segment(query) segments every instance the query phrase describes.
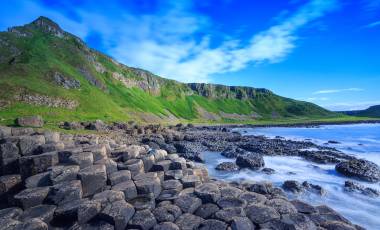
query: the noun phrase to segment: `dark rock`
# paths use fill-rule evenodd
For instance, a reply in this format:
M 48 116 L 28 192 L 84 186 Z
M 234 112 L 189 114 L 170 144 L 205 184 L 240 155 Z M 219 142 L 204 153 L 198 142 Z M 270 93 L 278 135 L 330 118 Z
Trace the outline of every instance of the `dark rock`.
M 164 222 L 159 224 L 155 226 L 154 226 L 153 230 L 180 230 L 178 226 L 176 224 L 169 222 Z
M 27 178 L 25 181 L 25 187 L 28 188 L 38 187 L 49 186 L 51 185 L 50 176 L 50 172 L 43 172 L 45 173 L 40 173 Z
M 177 219 L 175 223 L 180 229 L 185 230 L 190 230 L 197 229 L 200 225 L 203 220 L 201 217 L 196 216 L 189 213 L 186 213 L 177 218 Z
M 48 230 L 48 225 L 40 219 L 38 218 L 32 218 L 34 219 L 30 219 L 16 226 L 15 230 Z
M 273 185 L 271 183 L 265 182 L 260 182 L 249 185 L 251 186 L 247 189 L 250 191 L 261 194 L 266 195 L 270 195 L 272 193 L 273 189 Z
M 143 160 L 144 170 L 146 171 L 150 171 L 155 163 L 155 158 L 153 154 L 148 154 L 146 155 L 141 157 L 142 162 Z
M 336 171 L 346 176 L 350 177 L 354 177 L 365 181 L 372 182 L 379 182 L 380 180 L 380 167 L 374 163 L 363 159 L 356 159 L 340 163 L 335 166 Z
M 364 195 L 370 196 L 372 197 L 376 197 L 380 196 L 380 191 L 377 190 L 372 188 L 366 187 L 356 182 L 352 181 L 345 181 L 345 185 L 344 186 L 346 191 L 351 192 L 358 192 Z
M 23 211 L 22 209 L 15 207 L 9 207 L 11 208 L 0 209 L 0 219 L 13 219 L 17 220 L 22 215 Z
M 181 209 L 178 206 L 169 204 L 170 205 L 165 205 L 158 207 L 152 211 L 155 217 L 158 222 L 174 222 L 182 213 Z
M 168 171 L 172 163 L 172 161 L 168 160 L 161 160 L 163 161 L 156 162 L 153 166 L 151 170 L 152 171 Z
M 80 167 L 76 165 L 63 166 L 59 165 L 57 166 L 53 166 L 50 171 L 50 182 L 51 180 L 52 184 L 56 184 L 61 182 L 75 180 L 77 179 L 78 171 L 79 173 Z
M 93 165 L 94 161 L 92 152 L 83 152 L 82 148 L 74 148 L 72 149 L 67 149 L 58 152 L 59 158 L 59 162 L 64 164 L 71 165 L 79 165 L 81 169 L 88 167 Z
M 281 219 L 275 219 L 263 224 L 259 225 L 261 229 L 299 229 L 312 230 L 316 230 L 317 228 L 315 224 L 306 216 L 302 214 L 298 214 L 294 213 L 294 214 L 283 215 Z
M 17 118 L 17 125 L 24 127 L 36 127 L 38 128 L 43 126 L 44 124 L 44 122 L 41 116 L 30 116 L 28 117 L 21 117 Z
M 107 179 L 106 168 L 104 165 L 93 165 L 79 171 L 78 174 L 78 178 L 81 180 L 82 184 L 83 196 L 85 197 L 90 196 L 103 190 L 106 184 Z
M 195 187 L 194 193 L 201 199 L 203 203 L 208 203 L 212 202 L 213 203 L 217 202 L 220 198 L 221 197 L 221 193 L 218 186 L 216 184 L 212 183 L 205 183 Z
M 237 207 L 239 208 L 234 207 L 236 208 L 232 208 L 222 209 L 220 210 L 215 213 L 215 218 L 220 220 L 226 222 L 230 223 L 233 219 L 233 218 L 238 217 L 245 217 L 246 215 L 246 214 L 243 208 Z
M 286 200 L 282 199 L 272 199 L 268 201 L 267 200 L 266 205 L 267 205 L 276 209 L 276 211 L 282 215 L 283 214 L 297 213 L 297 209 L 293 206 L 293 204 Z
M 270 175 L 275 173 L 275 170 L 270 168 L 263 168 L 262 171 L 264 173 Z
M 58 72 L 54 72 L 53 77 L 55 82 L 59 85 L 66 89 L 75 89 L 80 88 L 80 82 L 75 79 L 71 78 L 72 77 L 67 77 L 62 74 Z
M 222 197 L 238 197 L 244 192 L 241 189 L 230 186 L 228 186 L 220 188 L 221 196 Z
M 252 204 L 254 205 L 250 205 L 246 208 L 246 212 L 247 216 L 253 223 L 258 224 L 262 224 L 266 222 L 270 221 L 274 219 L 278 219 L 280 218 L 280 214 L 272 207 L 267 206 L 258 204 Z
M 133 181 L 131 180 L 129 181 L 124 182 L 114 185 L 112 188 L 112 190 L 118 191 L 122 191 L 124 193 L 126 200 L 129 200 L 137 197 L 137 190 L 135 185 Z
M 68 226 L 74 222 L 77 221 L 78 214 L 78 210 L 82 201 L 83 200 L 73 200 L 68 202 L 60 204 L 55 211 L 54 215 L 54 219 L 53 221 L 55 225 L 62 226 Z
M 243 193 L 239 195 L 239 198 L 246 201 L 248 205 L 249 204 L 264 204 L 267 200 L 267 199 L 264 195 L 253 192 L 243 192 Z
M 202 200 L 196 197 L 193 197 L 189 195 L 182 195 L 184 196 L 180 196 L 175 200 L 174 204 L 181 208 L 181 210 L 185 213 L 192 213 L 198 209 L 202 204 Z
M 45 137 L 42 135 L 35 135 L 31 136 L 24 136 L 20 137 L 19 146 L 21 155 L 26 156 L 32 155 L 38 148 L 41 145 L 45 144 Z
M 323 227 L 328 230 L 358 230 L 355 227 L 346 223 L 338 221 L 327 221 L 323 223 L 322 226 Z
M 57 206 L 51 205 L 37 205 L 39 206 L 35 206 L 24 211 L 24 212 L 20 217 L 21 220 L 24 221 L 35 218 L 39 218 L 40 219 L 46 223 L 49 223 L 53 218 L 56 207 Z
M 235 171 L 239 170 L 239 167 L 235 164 L 237 163 L 231 162 L 223 162 L 219 164 L 218 164 L 215 169 L 217 170 L 224 171 Z
M 131 175 L 130 171 L 126 170 L 119 170 L 121 171 L 117 171 L 110 174 L 108 179 L 110 183 L 112 186 L 126 181 L 131 180 Z
M 129 222 L 129 224 L 128 228 L 134 228 L 144 230 L 148 230 L 154 227 L 157 223 L 157 222 L 154 215 L 148 210 L 139 210 L 141 211 L 136 211 L 136 212 L 133 217 Z
M 18 159 L 20 158 L 19 151 L 18 147 L 13 143 L 3 143 L 5 144 L 0 144 L 0 174 L 7 174 L 18 173 Z
M 299 200 L 293 200 L 291 201 L 290 201 L 297 210 L 300 213 L 309 214 L 316 213 L 317 211 L 313 206 Z
M 17 174 L 12 174 L 14 175 L 8 175 L 0 176 L 0 198 L 2 198 L 4 196 L 11 195 L 19 191 L 22 187 L 22 183 L 21 176 Z
M 220 198 L 217 202 L 218 206 L 222 208 L 222 209 L 238 207 L 243 208 L 245 208 L 247 204 L 248 203 L 244 200 L 239 198 L 231 197 L 222 197 L 224 198 Z
M 234 230 L 252 230 L 256 229 L 254 224 L 251 222 L 249 218 L 245 217 L 234 217 L 231 222 L 231 229 Z
M 78 223 L 80 224 L 84 224 L 88 222 L 99 214 L 101 210 L 101 202 L 97 200 L 82 200 L 80 204 L 78 210 Z
M 156 199 L 159 201 L 170 201 L 174 200 L 178 198 L 180 193 L 179 190 L 169 189 L 171 190 L 162 190 L 158 198 Z
M 250 153 L 249 154 L 243 155 L 239 155 L 236 160 L 236 164 L 240 167 L 243 168 L 248 168 L 253 170 L 257 170 L 264 166 L 264 160 L 262 156 L 263 155 L 258 154 Z
M 50 152 L 48 153 L 42 153 L 44 154 L 30 156 L 22 157 L 19 159 L 20 169 L 20 173 L 22 177 L 22 178 L 26 178 L 36 174 L 45 172 L 49 168 L 58 164 L 58 156 L 57 152 Z
M 182 182 L 181 184 L 179 180 L 167 180 L 162 183 L 162 188 L 165 190 L 172 190 L 181 191 L 183 189 Z
M 183 188 L 188 188 L 197 186 L 201 184 L 202 183 L 199 177 L 195 175 L 186 175 L 188 176 L 183 176 L 181 180 L 183 185 Z
M 205 203 L 207 204 L 203 204 L 196 210 L 195 215 L 196 215 L 205 219 L 211 218 L 216 212 L 220 210 L 218 206 L 216 204 L 210 203 Z
M 153 193 L 148 193 L 150 194 L 138 195 L 138 196 L 134 198 L 129 200 L 129 203 L 134 206 L 135 209 L 138 210 L 142 210 L 147 209 L 152 210 L 154 209 L 156 204 L 155 202 L 155 198 Z
M 157 177 L 155 178 L 146 178 L 142 180 L 136 180 L 135 183 L 138 195 L 139 194 L 146 194 L 153 193 L 157 199 L 161 192 L 161 182 L 159 178 Z
M 74 181 L 65 181 L 57 184 L 51 187 L 47 200 L 52 203 L 58 205 L 58 204 L 67 202 L 72 200 L 81 199 L 82 197 L 82 188 L 81 181 L 77 180 L 72 180 Z
M 70 229 L 71 230 L 114 230 L 114 226 L 105 221 L 96 219 L 94 219 L 88 223 L 82 224 L 77 223 L 73 225 Z
M 213 219 L 209 219 L 204 221 L 203 221 L 198 228 L 200 230 L 223 230 L 227 229 L 227 224 L 221 221 Z
M 127 168 L 131 173 L 132 177 L 133 177 L 138 174 L 143 173 L 144 173 L 144 168 L 143 161 L 140 159 L 131 159 L 127 161 L 126 160 L 125 164 Z
M 123 200 L 119 200 L 112 203 L 110 203 L 103 209 L 99 215 L 99 219 L 100 218 L 106 221 L 115 226 L 115 230 L 124 230 L 126 227 L 128 223 L 135 213 L 133 206 Z
M 305 191 L 304 187 L 299 182 L 292 180 L 288 180 L 284 182 L 282 186 L 283 189 L 294 193 L 301 193 Z
M 164 175 L 164 179 L 167 180 L 175 179 L 177 180 L 182 178 L 183 176 L 183 171 L 181 170 L 168 170 L 170 171 L 166 171 Z
M 100 160 L 99 160 L 95 162 L 94 161 L 94 165 L 103 165 L 107 168 L 106 169 L 107 176 L 109 176 L 113 173 L 118 171 L 117 163 L 114 160 L 110 159 L 102 159 Z
M 34 188 L 29 188 L 22 191 L 14 196 L 15 199 L 24 210 L 29 208 L 32 207 L 42 204 L 46 198 L 50 190 L 50 187 L 38 187 Z
M 312 184 L 307 182 L 308 181 L 304 181 L 302 184 L 303 187 L 309 191 L 317 194 L 322 195 L 320 196 L 326 195 L 327 191 L 324 189 L 319 185 Z

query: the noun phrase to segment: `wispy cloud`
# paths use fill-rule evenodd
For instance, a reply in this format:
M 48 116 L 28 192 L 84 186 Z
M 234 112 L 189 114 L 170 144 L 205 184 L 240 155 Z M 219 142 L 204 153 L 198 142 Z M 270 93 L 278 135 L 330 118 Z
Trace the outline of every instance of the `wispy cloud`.
M 310 98 L 306 98 L 305 100 L 311 102 L 326 101 L 330 100 L 330 98 L 324 97 L 308 97 Z
M 27 9 L 33 9 L 33 13 L 47 15 L 62 24 L 63 28 L 84 38 L 94 32 L 102 36 L 102 45 L 108 54 L 127 65 L 144 68 L 162 76 L 186 82 L 207 82 L 213 74 L 237 71 L 242 69 L 251 64 L 257 64 L 265 62 L 272 63 L 283 61 L 297 46 L 298 32 L 309 23 L 322 17 L 337 6 L 337 0 L 310 0 L 278 23 L 265 30 L 252 35 L 247 41 L 228 36 L 220 38 L 221 42 L 216 46 L 210 42 L 214 35 L 205 33 L 213 28 L 213 23 L 210 18 L 192 11 L 192 1 L 176 1 L 161 2 L 155 11 L 142 14 L 137 14 L 125 8 L 121 8 L 110 3 L 104 4 L 104 11 L 111 7 L 117 16 L 110 18 L 98 10 L 93 10 L 93 3 L 87 1 L 88 7 L 79 6 L 73 10 L 76 17 L 82 20 L 75 20 L 54 9 L 25 0 L 24 12 L 18 12 L 18 15 L 28 14 Z
M 364 89 L 358 88 L 347 88 L 343 89 L 331 89 L 321 90 L 311 93 L 315 95 L 320 94 L 330 94 L 334 93 L 349 92 L 351 91 L 352 92 L 364 91 Z
M 380 26 L 380 20 L 378 21 L 376 21 L 369 24 L 363 27 L 367 28 L 371 28 L 375 27 Z

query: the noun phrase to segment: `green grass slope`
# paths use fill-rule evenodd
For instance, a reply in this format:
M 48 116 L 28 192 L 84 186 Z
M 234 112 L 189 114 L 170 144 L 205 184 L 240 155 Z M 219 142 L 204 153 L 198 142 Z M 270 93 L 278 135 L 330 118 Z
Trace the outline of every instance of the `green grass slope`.
M 242 122 L 266 120 L 302 119 L 309 118 L 326 118 L 345 117 L 326 110 L 313 104 L 281 97 L 265 89 L 258 89 L 247 87 L 235 87 L 207 84 L 185 84 L 175 81 L 162 78 L 147 71 L 125 66 L 105 55 L 89 48 L 79 38 L 60 29 L 58 25 L 46 18 L 41 17 L 31 23 L 23 26 L 10 28 L 7 32 L 0 32 L 0 123 L 12 124 L 16 117 L 24 115 L 40 114 L 49 122 L 56 122 L 68 120 L 88 120 L 101 119 L 107 121 L 120 121 L 135 120 L 145 122 L 176 122 L 180 121 L 197 122 Z M 81 87 L 75 88 L 66 88 L 59 84 L 55 78 L 56 73 L 68 80 L 79 82 Z M 64 106 L 71 103 L 76 106 Z
M 341 112 L 348 115 L 361 117 L 376 118 L 380 118 L 380 105 L 375 105 L 363 110 L 349 111 Z

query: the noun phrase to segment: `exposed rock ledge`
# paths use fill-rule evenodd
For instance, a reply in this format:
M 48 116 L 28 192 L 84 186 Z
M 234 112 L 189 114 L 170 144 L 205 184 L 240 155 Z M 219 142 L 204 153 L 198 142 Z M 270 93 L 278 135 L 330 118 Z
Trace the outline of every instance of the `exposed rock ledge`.
M 61 107 L 62 108 L 71 109 L 75 109 L 79 104 L 77 101 L 65 99 L 54 97 L 50 97 L 45 95 L 35 94 L 20 94 L 15 96 L 15 100 L 29 104 L 41 106 L 45 106 L 57 108 Z

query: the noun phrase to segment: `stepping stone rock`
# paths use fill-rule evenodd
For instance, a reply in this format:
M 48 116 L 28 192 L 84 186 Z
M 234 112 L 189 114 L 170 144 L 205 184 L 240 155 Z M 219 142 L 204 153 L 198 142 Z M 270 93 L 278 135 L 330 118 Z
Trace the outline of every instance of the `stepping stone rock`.
M 306 216 L 302 214 L 293 214 L 295 213 L 287 215 L 283 215 L 281 219 L 274 219 L 270 221 L 263 224 L 260 224 L 260 229 L 299 229 L 316 230 L 317 228 L 315 224 Z
M 39 173 L 42 173 L 48 170 L 49 167 L 55 166 L 58 162 L 58 156 L 57 152 L 50 152 L 48 153 L 42 153 L 44 154 L 30 156 L 22 157 L 19 159 L 20 169 L 20 173 L 23 179 Z
M 39 206 L 35 206 L 24 211 L 24 213 L 20 216 L 20 220 L 24 221 L 29 220 L 34 218 L 38 218 L 45 222 L 45 223 L 49 223 L 53 218 L 56 207 L 57 206 L 51 205 L 37 205 Z
M 117 171 L 110 174 L 108 179 L 111 186 L 113 186 L 122 182 L 123 182 L 131 180 L 131 175 L 130 171 L 126 170 L 119 170 L 121 171 Z
M 99 214 L 101 210 L 101 202 L 97 200 L 82 200 L 80 204 L 78 210 L 78 223 L 80 224 L 84 224 L 88 222 Z
M 274 219 L 278 219 L 280 218 L 280 214 L 272 207 L 267 206 L 258 204 L 252 204 L 254 205 L 250 205 L 246 208 L 246 212 L 247 216 L 253 223 L 258 224 L 262 224 L 266 222 L 270 221 Z
M 135 181 L 136 189 L 137 189 L 137 193 L 141 195 L 145 194 L 152 193 L 154 194 L 156 198 L 160 195 L 161 191 L 161 183 L 160 179 L 156 178 L 145 178 L 147 179 L 139 180 Z
M 124 201 L 125 199 L 124 193 L 120 191 L 109 190 L 105 190 L 105 191 L 98 193 L 94 195 L 92 200 L 97 201 L 101 203 L 102 207 L 104 207 L 111 203 L 122 200 Z
M 155 226 L 154 226 L 153 230 L 180 230 L 178 226 L 176 224 L 169 222 L 164 222 L 159 224 Z
M 203 219 L 207 219 L 212 217 L 216 212 L 220 210 L 220 209 L 216 204 L 210 203 L 206 203 L 208 204 L 203 204 L 196 210 L 195 215 L 196 215 L 203 218 Z
M 170 201 L 174 200 L 178 198 L 180 193 L 179 191 L 174 189 L 169 189 L 171 190 L 162 190 L 160 194 L 157 198 L 158 201 Z
M 182 183 L 181 185 L 180 181 L 176 180 L 167 180 L 162 183 L 162 188 L 165 190 L 172 190 L 181 191 L 183 188 Z
M 3 143 L 5 144 L 0 144 L 0 167 L 1 165 L 0 173 L 5 174 L 19 173 L 18 172 L 18 159 L 20 158 L 19 151 L 18 147 L 13 143 Z
M 196 211 L 202 204 L 202 202 L 199 198 L 190 196 L 188 195 L 184 195 L 182 196 L 178 196 L 180 197 L 176 199 L 174 203 L 176 205 L 185 213 L 192 213 Z
M 273 199 L 266 202 L 266 205 L 273 207 L 277 210 L 278 213 L 283 214 L 297 213 L 297 210 L 290 202 L 283 199 Z
M 138 195 L 138 196 L 130 200 L 129 201 L 130 204 L 133 205 L 136 210 L 142 210 L 147 209 L 152 210 L 154 209 L 156 204 L 155 202 L 155 198 L 153 193 L 149 193 L 149 194 L 142 195 Z
M 293 200 L 291 201 L 290 201 L 297 210 L 300 213 L 309 214 L 316 213 L 317 211 L 313 206 L 299 200 Z
M 45 137 L 42 135 L 36 135 L 32 136 L 23 136 L 20 138 L 19 145 L 21 155 L 26 156 L 32 155 L 37 149 L 39 146 L 45 144 Z
M 203 203 L 211 203 L 209 202 L 215 203 L 220 199 L 221 195 L 221 193 L 218 186 L 216 184 L 212 183 L 204 183 L 204 184 L 197 186 L 194 191 L 197 196 L 201 199 Z
M 25 187 L 28 188 L 38 187 L 49 186 L 51 185 L 50 176 L 50 172 L 43 172 L 45 173 L 40 173 L 27 178 L 25 181 Z
M 113 160 L 108 158 L 107 159 L 103 159 L 93 163 L 95 164 L 93 165 L 105 165 L 106 169 L 107 176 L 108 176 L 113 173 L 118 171 L 117 163 Z
M 170 205 L 165 205 L 158 207 L 152 211 L 155 217 L 158 222 L 174 222 L 182 213 L 181 209 L 178 206 L 169 204 Z
M 194 175 L 189 175 L 182 177 L 181 182 L 182 180 L 183 188 L 185 188 L 195 187 L 201 184 L 202 183 L 199 177 Z
M 128 223 L 135 213 L 133 206 L 123 200 L 119 200 L 109 204 L 102 210 L 99 216 L 99 218 L 100 218 L 106 221 L 115 226 L 115 230 L 124 230 L 126 227 Z
M 135 185 L 133 181 L 131 180 L 129 181 L 124 182 L 114 185 L 112 188 L 112 190 L 119 191 L 123 192 L 126 200 L 130 200 L 136 198 L 137 196 L 137 190 Z
M 245 217 L 246 215 L 243 208 L 228 208 L 226 209 L 222 209 L 215 213 L 215 218 L 225 222 L 230 223 L 233 219 L 235 217 Z
M 103 190 L 106 184 L 107 179 L 106 168 L 104 165 L 93 165 L 79 171 L 78 174 L 78 178 L 81 180 L 82 184 L 83 196 L 85 197 L 93 195 Z
M 235 217 L 232 219 L 231 226 L 231 230 L 252 230 L 256 229 L 255 225 L 251 222 L 249 218 L 245 217 Z
M 83 150 L 86 152 L 91 152 L 93 156 L 93 158 L 95 162 L 103 159 L 107 159 L 108 158 L 107 153 L 106 146 L 104 145 L 95 145 L 97 146 L 92 146 Z
M 139 210 L 141 211 L 136 211 L 136 212 L 133 217 L 129 222 L 129 228 L 134 228 L 144 230 L 148 230 L 154 227 L 157 223 L 154 215 L 148 210 Z
M 22 209 L 15 207 L 9 207 L 11 208 L 0 209 L 0 219 L 14 219 L 16 220 L 22 215 L 23 211 Z
M 246 204 L 264 204 L 267 200 L 267 199 L 264 195 L 253 192 L 243 192 L 243 193 L 239 195 L 239 198 L 244 200 L 248 203 Z
M 80 169 L 81 168 L 77 165 L 73 165 L 65 166 L 58 165 L 60 166 L 54 166 L 51 168 L 50 175 L 50 181 L 51 181 L 53 185 L 61 182 L 75 180 L 77 179 L 78 173 Z
M 227 186 L 225 187 L 220 188 L 221 196 L 222 197 L 237 197 L 244 192 L 240 189 L 230 186 Z
M 22 191 L 14 196 L 15 199 L 24 210 L 38 205 L 42 204 L 46 198 L 50 190 L 50 187 L 37 187 L 35 188 L 29 188 Z
M 204 220 L 200 217 L 193 215 L 189 213 L 186 213 L 177 218 L 177 219 L 175 223 L 181 230 L 190 230 L 197 229 Z
M 67 202 L 72 200 L 81 199 L 82 197 L 82 188 L 81 181 L 79 180 L 74 180 L 72 181 L 65 181 L 57 184 L 51 187 L 50 192 L 47 198 L 48 201 L 54 204 L 58 205 L 58 204 Z
M 236 164 L 241 168 L 248 168 L 253 170 L 257 170 L 265 166 L 264 161 L 262 154 L 251 153 L 247 153 L 249 154 L 242 155 L 238 155 L 236 160 Z
M 217 202 L 218 206 L 222 208 L 223 209 L 236 207 L 245 208 L 247 206 L 247 202 L 244 200 L 239 198 L 229 197 L 223 197 L 225 198 L 220 198 Z
M 77 221 L 78 215 L 78 210 L 82 201 L 83 200 L 73 200 L 65 203 L 61 203 L 57 208 L 55 211 L 54 216 L 53 222 L 58 225 L 61 226 L 68 226 L 72 223 L 76 221 Z
M 221 221 L 213 219 L 209 219 L 204 221 L 203 221 L 198 228 L 200 230 L 226 230 L 227 228 L 227 224 Z
M 125 164 L 127 169 L 131 172 L 132 176 L 133 177 L 138 174 L 140 173 L 144 173 L 144 168 L 143 161 L 140 159 L 131 159 L 125 162 Z

